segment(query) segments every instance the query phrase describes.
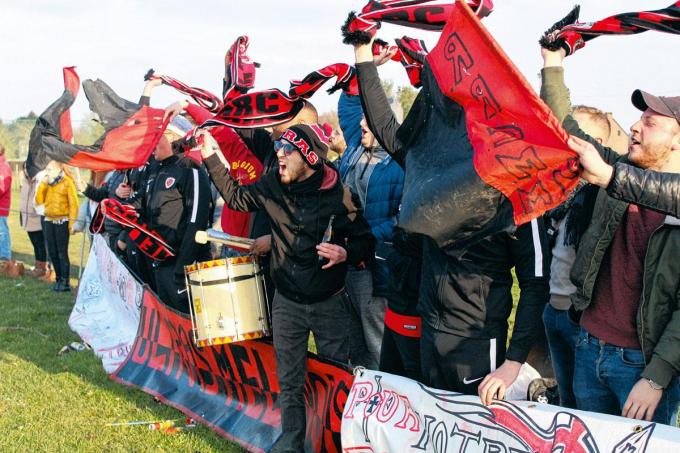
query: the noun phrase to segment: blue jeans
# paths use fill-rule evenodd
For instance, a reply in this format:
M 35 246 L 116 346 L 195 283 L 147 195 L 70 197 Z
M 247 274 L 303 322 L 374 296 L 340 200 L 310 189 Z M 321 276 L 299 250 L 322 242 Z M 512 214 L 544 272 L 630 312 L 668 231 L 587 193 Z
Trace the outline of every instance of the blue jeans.
M 9 228 L 6 216 L 0 216 L 0 259 L 7 260 L 11 259 L 11 241 Z
M 557 382 L 561 407 L 576 408 L 576 402 L 573 389 L 574 363 L 575 357 L 575 348 L 580 331 L 580 326 L 571 319 L 567 310 L 558 310 L 548 303 L 543 313 L 543 319 L 554 372 Z
M 643 353 L 639 350 L 619 347 L 605 343 L 581 329 L 576 346 L 574 381 L 574 391 L 578 409 L 620 416 L 624 405 L 632 388 L 640 379 L 645 366 Z M 664 391 L 653 417 L 654 422 L 676 426 L 676 420 L 672 419 L 675 414 L 680 403 L 680 383 L 677 377 L 672 379 L 669 385 Z

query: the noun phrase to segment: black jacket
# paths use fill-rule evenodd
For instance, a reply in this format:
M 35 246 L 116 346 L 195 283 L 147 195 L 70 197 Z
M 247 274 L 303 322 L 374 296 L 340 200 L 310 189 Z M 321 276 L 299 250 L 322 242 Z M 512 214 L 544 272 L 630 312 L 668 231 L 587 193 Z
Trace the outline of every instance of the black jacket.
M 245 211 L 262 210 L 268 214 L 272 235 L 271 274 L 277 290 L 284 296 L 299 303 L 312 303 L 324 300 L 341 290 L 344 286 L 348 262 L 356 265 L 373 257 L 374 241 L 370 229 L 349 189 L 341 184 L 336 170 L 325 165 L 323 174 L 318 172 L 317 184 L 313 185 L 305 181 L 290 185 L 281 184 L 278 172 L 268 172 L 256 183 L 242 187 L 230 175 L 217 156 L 213 156 L 203 161 L 215 185 L 231 209 Z M 331 215 L 335 215 L 332 242 L 344 247 L 347 252 L 347 261 L 322 271 L 316 247 L 322 239 Z M 333 185 L 322 184 L 322 178 L 326 182 L 334 179 Z
M 542 219 L 537 219 L 518 228 L 514 235 L 503 233 L 488 237 L 473 245 L 460 257 L 449 255 L 430 238 L 424 239 L 421 283 L 418 308 L 424 322 L 434 329 L 466 337 L 485 338 L 504 338 L 507 330 L 507 320 L 513 305 L 511 290 L 513 282 L 511 269 L 515 269 L 521 291 L 512 338 L 506 355 L 507 359 L 523 362 L 542 328 L 541 315 L 549 294 L 549 278 L 550 258 L 547 238 Z M 360 93 L 368 125 L 381 145 L 403 166 L 408 156 L 409 145 L 413 130 L 429 107 L 422 96 L 418 96 L 403 126 L 397 122 L 389 106 L 373 62 L 357 64 Z
M 129 202 L 138 209 L 141 216 L 151 230 L 155 230 L 175 251 L 176 256 L 161 263 L 161 265 L 173 265 L 175 278 L 179 281 L 184 279 L 184 266 L 195 262 L 209 259 L 209 246 L 195 243 L 195 231 L 209 229 L 211 217 L 211 201 L 209 180 L 203 168 L 194 168 L 182 164 L 176 156 L 172 156 L 162 161 L 156 163 L 147 169 L 143 186 Z
M 637 167 L 625 163 L 619 162 L 614 165 L 614 174 L 606 190 L 608 194 L 614 198 L 660 211 L 673 216 L 680 218 L 680 174 L 658 172 Z

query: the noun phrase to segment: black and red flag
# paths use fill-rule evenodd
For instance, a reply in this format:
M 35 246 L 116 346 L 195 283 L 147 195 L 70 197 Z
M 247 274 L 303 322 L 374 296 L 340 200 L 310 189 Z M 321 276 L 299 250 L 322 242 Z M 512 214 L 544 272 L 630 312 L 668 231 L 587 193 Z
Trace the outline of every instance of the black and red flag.
M 539 41 L 542 46 L 552 50 L 562 47 L 568 55 L 585 46 L 586 42 L 603 35 L 625 35 L 638 34 L 650 30 L 676 34 L 680 34 L 680 0 L 660 10 L 622 13 L 608 17 L 598 21 L 586 23 L 578 22 L 580 8 L 576 6 L 570 13 L 551 27 Z
M 100 80 L 83 82 L 83 89 L 89 101 L 91 110 L 97 114 L 105 132 L 94 145 L 87 146 L 72 144 L 72 131 L 67 114 L 77 95 L 78 77 L 73 68 L 64 68 L 65 88 L 63 94 L 40 115 L 31 133 L 29 141 L 29 150 L 26 162 L 27 171 L 30 177 L 34 176 L 53 160 L 77 167 L 98 171 L 132 168 L 138 167 L 147 161 L 161 137 L 166 125 L 163 119 L 163 110 L 150 108 L 122 99 L 105 83 Z
M 426 58 L 422 73 L 422 88 L 412 108 L 397 134 L 408 151 L 406 158 L 405 183 L 399 222 L 405 229 L 430 236 L 440 245 L 455 254 L 480 238 L 523 224 L 564 201 L 578 181 L 578 173 L 574 171 L 575 156 L 566 145 L 567 135 L 546 105 L 542 102 L 465 2 L 458 0 L 436 46 Z

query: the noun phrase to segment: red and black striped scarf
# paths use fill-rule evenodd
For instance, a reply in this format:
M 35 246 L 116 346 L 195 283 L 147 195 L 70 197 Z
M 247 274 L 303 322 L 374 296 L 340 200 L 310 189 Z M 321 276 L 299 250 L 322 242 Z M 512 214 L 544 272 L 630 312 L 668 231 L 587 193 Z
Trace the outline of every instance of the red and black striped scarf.
M 675 34 L 680 34 L 680 0 L 667 7 L 660 10 L 620 13 L 595 22 L 584 23 L 578 22 L 579 14 L 579 6 L 575 7 L 570 13 L 547 30 L 539 42 L 542 46 L 551 50 L 556 50 L 561 47 L 570 55 L 584 46 L 590 40 L 602 35 L 625 35 L 636 34 L 651 30 Z
M 128 231 L 128 235 L 140 251 L 155 261 L 163 261 L 168 258 L 175 256 L 173 248 L 167 244 L 157 232 L 148 229 L 147 225 L 139 222 L 139 216 L 133 206 L 121 203 L 112 198 L 108 198 L 101 201 L 99 207 L 91 224 L 90 229 L 91 233 L 99 233 L 103 231 L 103 224 L 104 216 L 125 227 Z
M 443 4 L 438 0 L 386 0 L 380 1 L 370 0 L 359 13 L 351 12 L 342 28 L 343 40 L 344 44 L 367 44 L 383 22 L 426 30 L 441 31 L 444 27 L 453 10 L 455 2 Z M 493 0 L 466 0 L 479 18 L 483 18 L 490 14 L 493 8 Z

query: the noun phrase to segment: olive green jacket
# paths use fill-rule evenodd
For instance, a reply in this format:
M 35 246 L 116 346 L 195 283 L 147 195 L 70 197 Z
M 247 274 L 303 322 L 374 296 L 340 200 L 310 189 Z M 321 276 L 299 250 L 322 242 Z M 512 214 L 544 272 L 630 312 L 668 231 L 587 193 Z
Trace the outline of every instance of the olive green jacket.
M 643 287 L 636 320 L 638 339 L 645 357 L 645 368 L 641 376 L 650 379 L 665 387 L 680 370 L 680 220 L 668 215 L 663 225 L 653 232 L 649 240 L 644 262 Z M 589 306 L 601 264 L 629 204 L 608 196 L 605 190 L 599 190 L 592 220 L 579 245 L 577 255 L 570 276 L 578 290 L 572 295 L 572 302 L 577 310 L 584 310 Z M 611 164 L 626 158 L 603 146 L 583 132 L 570 114 L 571 110 L 569 92 L 564 83 L 562 67 L 543 68 L 541 97 L 551 108 L 568 133 L 587 140 L 595 146 L 605 161 Z

